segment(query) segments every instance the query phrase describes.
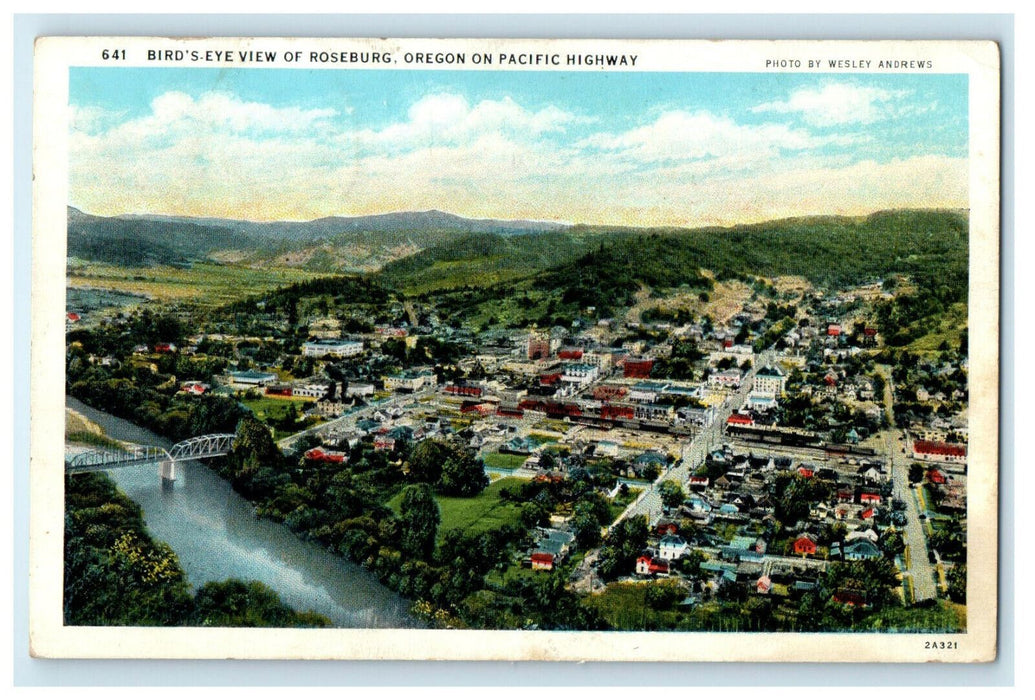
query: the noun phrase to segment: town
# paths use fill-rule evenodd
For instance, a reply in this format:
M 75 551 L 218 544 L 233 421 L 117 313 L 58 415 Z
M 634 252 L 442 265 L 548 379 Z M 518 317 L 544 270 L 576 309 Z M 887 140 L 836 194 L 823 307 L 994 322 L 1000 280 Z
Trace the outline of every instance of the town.
M 446 626 L 561 628 L 775 630 L 962 629 L 966 588 L 967 366 L 966 332 L 923 353 L 904 348 L 894 302 L 911 280 L 891 275 L 854 286 L 826 290 L 799 278 L 755 278 L 726 287 L 737 294 L 699 293 L 687 304 L 643 303 L 619 312 L 587 306 L 562 323 L 506 326 L 459 317 L 433 296 L 408 297 L 368 288 L 357 278 L 326 278 L 211 311 L 145 301 L 130 312 L 80 306 L 67 311 L 69 395 L 127 416 L 174 439 L 235 428 L 239 419 L 262 425 L 290 467 L 264 475 L 232 456 L 218 470 L 256 505 L 256 511 L 369 567 L 390 587 L 412 599 L 431 625 Z M 519 615 L 510 599 L 545 582 L 561 581 L 550 610 Z M 435 587 L 432 565 L 446 567 L 461 561 L 471 580 Z M 438 506 L 429 529 L 414 522 L 418 495 Z

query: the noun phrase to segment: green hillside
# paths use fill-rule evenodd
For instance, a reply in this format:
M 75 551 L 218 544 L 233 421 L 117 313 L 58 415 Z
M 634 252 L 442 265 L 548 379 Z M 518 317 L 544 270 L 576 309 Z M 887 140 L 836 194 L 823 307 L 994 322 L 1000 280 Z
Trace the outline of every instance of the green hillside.
M 593 306 L 599 316 L 608 316 L 631 304 L 636 291 L 646 288 L 656 292 L 678 288 L 707 291 L 713 282 L 701 272 L 710 270 L 719 280 L 796 275 L 829 289 L 900 275 L 909 276 L 920 292 L 918 302 L 897 311 L 913 320 L 941 307 L 966 300 L 968 269 L 968 223 L 965 214 L 946 211 L 890 211 L 859 218 L 821 217 L 783 220 L 729 228 L 639 230 L 581 227 L 550 236 L 520 237 L 430 248 L 415 256 L 394 263 L 384 271 L 395 288 L 422 291 L 438 288 L 431 296 L 456 320 L 470 320 L 479 325 L 551 324 Z M 569 259 L 549 268 L 551 259 Z

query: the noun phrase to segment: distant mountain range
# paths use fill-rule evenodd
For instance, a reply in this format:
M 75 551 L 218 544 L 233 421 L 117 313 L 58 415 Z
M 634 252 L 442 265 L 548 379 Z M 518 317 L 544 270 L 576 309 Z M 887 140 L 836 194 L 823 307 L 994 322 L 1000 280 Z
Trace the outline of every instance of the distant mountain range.
M 133 266 L 163 264 L 181 264 L 207 259 L 255 265 L 303 266 L 322 272 L 367 271 L 377 269 L 390 262 L 457 238 L 476 234 L 506 237 L 561 231 L 570 226 L 552 222 L 519 220 L 471 219 L 436 210 L 351 217 L 328 217 L 306 222 L 258 222 L 228 219 L 150 215 L 94 216 L 69 206 L 68 211 L 68 255 L 75 258 Z
M 561 289 L 566 300 L 601 307 L 621 304 L 640 288 L 696 287 L 703 284 L 699 271 L 707 269 L 720 277 L 801 275 L 816 283 L 841 284 L 876 278 L 891 273 L 937 277 L 945 287 L 966 289 L 969 221 L 967 211 L 927 210 L 890 210 L 857 217 L 831 216 L 803 217 L 721 228 L 645 228 L 572 225 L 535 221 L 470 219 L 435 210 L 354 217 L 330 217 L 307 222 L 256 222 L 222 219 L 158 216 L 96 217 L 68 208 L 68 256 L 129 266 L 165 264 L 180 265 L 203 260 L 267 267 L 286 266 L 327 273 L 376 272 L 385 285 L 415 293 L 470 287 L 490 288 L 518 283 L 541 289 Z

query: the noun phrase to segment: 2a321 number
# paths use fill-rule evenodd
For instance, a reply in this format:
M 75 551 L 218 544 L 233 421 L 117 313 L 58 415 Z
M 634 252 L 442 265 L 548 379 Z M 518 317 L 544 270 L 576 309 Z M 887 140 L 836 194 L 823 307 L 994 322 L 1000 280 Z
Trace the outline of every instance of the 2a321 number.
M 114 49 L 116 50 L 103 49 L 101 55 L 102 60 L 125 60 L 126 56 L 126 49 Z

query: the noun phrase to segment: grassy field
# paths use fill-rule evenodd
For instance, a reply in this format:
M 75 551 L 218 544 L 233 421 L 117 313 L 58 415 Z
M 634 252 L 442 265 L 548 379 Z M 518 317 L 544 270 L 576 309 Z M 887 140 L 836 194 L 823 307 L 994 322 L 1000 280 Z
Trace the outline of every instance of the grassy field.
M 521 510 L 519 505 L 501 501 L 499 494 L 500 490 L 507 487 L 514 487 L 525 482 L 516 478 L 505 478 L 491 484 L 478 496 L 467 498 L 436 496 L 441 516 L 439 531 L 440 536 L 450 529 L 462 529 L 467 535 L 477 534 L 493 529 L 505 524 L 515 524 L 519 522 Z M 402 500 L 401 492 L 386 504 L 397 513 Z
M 527 456 L 494 452 L 485 454 L 481 457 L 488 468 L 506 469 L 515 469 L 521 467 L 527 459 Z
M 616 495 L 609 505 L 612 523 L 623 512 L 628 505 L 636 499 L 642 489 L 631 487 L 627 495 L 623 496 L 620 494 Z
M 216 306 L 279 287 L 316 278 L 319 274 L 292 268 L 258 268 L 210 263 L 196 263 L 189 269 L 164 266 L 132 268 L 94 262 L 70 264 L 67 276 L 67 286 L 74 287 L 106 289 L 146 296 L 159 301 L 193 301 L 202 306 Z
M 282 419 L 288 412 L 292 404 L 300 414 L 307 405 L 312 403 L 313 399 L 297 398 L 270 398 L 262 397 L 253 399 L 242 399 L 241 403 L 250 409 L 259 420 L 274 419 Z
M 937 352 L 943 342 L 947 342 L 950 347 L 954 348 L 958 347 L 962 330 L 967 329 L 967 305 L 962 303 L 950 305 L 945 313 L 937 315 L 924 321 L 926 327 L 930 329 L 926 334 L 910 343 L 908 347 L 912 352 L 929 353 Z

